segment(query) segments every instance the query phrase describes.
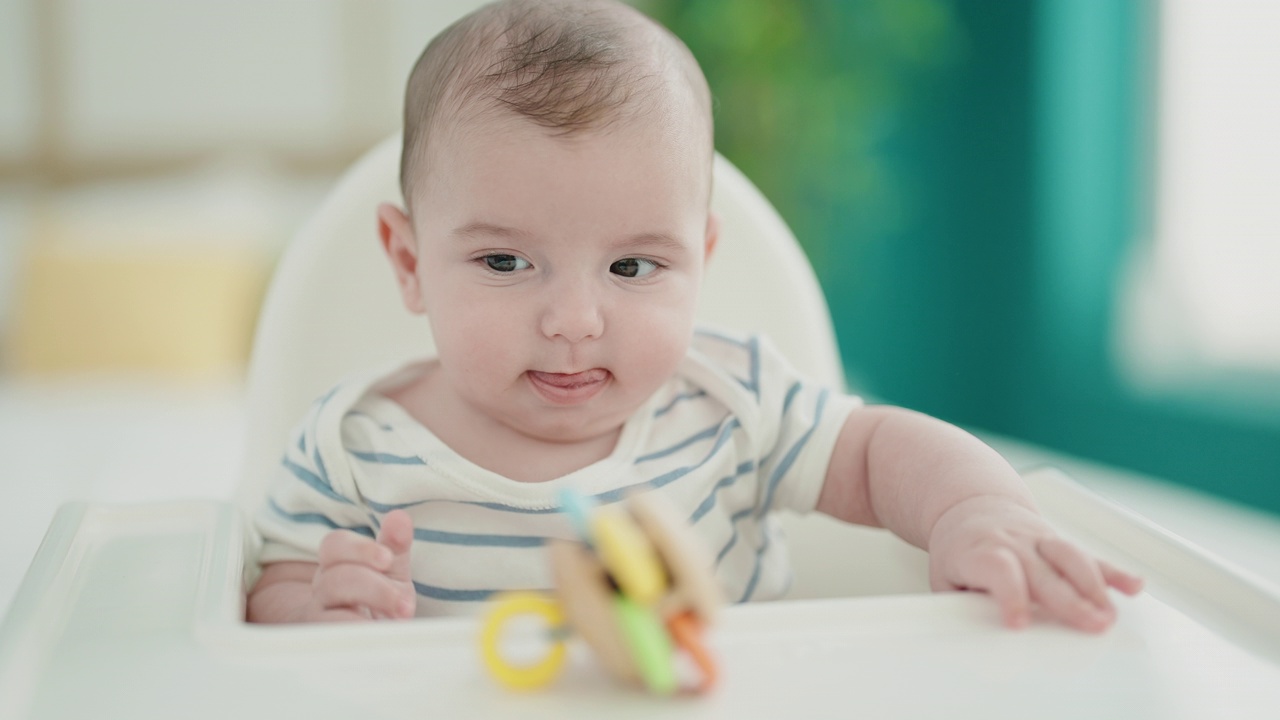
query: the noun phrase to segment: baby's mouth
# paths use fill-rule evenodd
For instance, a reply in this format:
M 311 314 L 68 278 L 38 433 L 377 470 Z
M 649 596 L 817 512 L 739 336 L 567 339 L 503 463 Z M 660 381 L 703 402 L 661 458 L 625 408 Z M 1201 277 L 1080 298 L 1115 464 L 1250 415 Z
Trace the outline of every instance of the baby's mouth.
M 568 374 L 560 373 L 551 373 L 532 370 L 528 372 L 534 379 L 552 386 L 567 389 L 600 382 L 608 376 L 608 371 L 602 368 L 594 368 L 581 372 Z
M 587 401 L 601 390 L 612 376 L 607 369 L 593 368 L 582 372 L 572 373 L 554 373 L 530 370 L 526 374 L 534 387 L 545 398 L 557 404 L 574 404 Z

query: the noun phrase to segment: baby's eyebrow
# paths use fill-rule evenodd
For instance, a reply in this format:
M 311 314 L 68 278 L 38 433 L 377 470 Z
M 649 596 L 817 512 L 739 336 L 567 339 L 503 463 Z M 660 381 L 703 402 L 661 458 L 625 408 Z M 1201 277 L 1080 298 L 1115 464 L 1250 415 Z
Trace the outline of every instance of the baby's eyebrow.
M 466 238 L 482 235 L 524 239 L 532 238 L 532 234 L 524 230 L 483 222 L 471 222 L 452 231 L 455 236 Z
M 615 248 L 624 251 L 639 248 L 659 248 L 674 252 L 686 250 L 685 243 L 669 234 L 661 232 L 644 232 L 621 239 L 613 244 Z M 524 240 L 529 240 L 535 237 L 533 233 L 525 230 L 479 221 L 469 223 L 454 230 L 454 236 L 467 239 L 479 236 L 492 236 Z
M 665 233 L 655 232 L 651 233 L 641 233 L 621 240 L 615 245 L 620 249 L 626 250 L 634 248 L 655 247 L 672 251 L 682 251 L 686 249 L 686 245 L 677 238 Z

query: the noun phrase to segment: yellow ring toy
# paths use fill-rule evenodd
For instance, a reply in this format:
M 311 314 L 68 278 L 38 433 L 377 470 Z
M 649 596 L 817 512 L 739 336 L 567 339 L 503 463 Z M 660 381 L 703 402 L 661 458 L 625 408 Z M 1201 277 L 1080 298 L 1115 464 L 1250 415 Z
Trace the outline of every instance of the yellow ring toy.
M 521 615 L 537 615 L 546 622 L 549 631 L 554 631 L 564 627 L 564 618 L 559 605 L 553 598 L 534 592 L 514 592 L 500 595 L 495 598 L 496 603 L 482 631 L 481 642 L 482 657 L 489 670 L 498 681 L 509 688 L 520 690 L 531 690 L 545 686 L 554 680 L 562 668 L 566 655 L 565 642 L 548 632 L 551 648 L 544 657 L 528 665 L 511 665 L 503 658 L 498 646 L 503 627 L 508 620 Z

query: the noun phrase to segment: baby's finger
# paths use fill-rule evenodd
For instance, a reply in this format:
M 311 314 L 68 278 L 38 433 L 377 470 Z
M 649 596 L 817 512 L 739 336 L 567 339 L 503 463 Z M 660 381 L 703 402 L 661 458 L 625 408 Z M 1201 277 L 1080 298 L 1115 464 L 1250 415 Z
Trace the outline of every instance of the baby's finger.
M 403 587 L 376 570 L 364 565 L 346 563 L 327 568 L 317 574 L 317 579 L 313 587 L 313 598 L 323 609 L 357 609 L 366 608 L 374 614 L 392 617 L 405 617 L 411 613 L 413 598 L 407 597 Z
M 368 614 L 359 610 L 347 608 L 337 608 L 333 609 L 325 609 L 314 615 L 308 618 L 308 622 L 366 622 L 372 619 Z
M 1061 538 L 1054 537 L 1041 540 L 1037 544 L 1036 549 L 1040 556 L 1073 586 L 1078 593 L 1093 602 L 1099 608 L 1112 611 L 1112 606 L 1106 594 L 1106 585 L 1099 564 L 1075 545 Z
M 1107 586 L 1114 588 L 1130 596 L 1135 595 L 1142 590 L 1144 583 L 1143 579 L 1125 572 L 1099 559 L 1098 564 L 1103 578 Z
M 388 576 L 402 582 L 410 582 L 412 577 L 411 551 L 413 540 L 414 527 L 408 513 L 403 510 L 394 510 L 384 517 L 377 538 L 378 543 L 392 553 L 392 559 L 386 570 Z
M 991 595 L 1000 609 L 1005 624 L 1012 628 L 1026 627 L 1030 622 L 1030 599 L 1025 575 L 1018 558 L 1008 549 L 1001 548 L 977 553 L 969 556 L 959 569 L 959 576 L 951 581 L 956 585 L 986 592 Z
M 1045 561 L 1037 557 L 1028 560 L 1026 570 L 1032 598 L 1054 617 L 1067 624 L 1087 632 L 1099 632 L 1107 628 L 1116 617 L 1112 607 L 1098 607 L 1086 597 L 1080 594 L 1072 584 L 1062 577 Z
M 328 533 L 320 544 L 318 555 L 318 563 L 322 568 L 347 563 L 366 565 L 381 572 L 390 569 L 394 559 L 394 553 L 371 539 L 348 530 L 339 530 Z

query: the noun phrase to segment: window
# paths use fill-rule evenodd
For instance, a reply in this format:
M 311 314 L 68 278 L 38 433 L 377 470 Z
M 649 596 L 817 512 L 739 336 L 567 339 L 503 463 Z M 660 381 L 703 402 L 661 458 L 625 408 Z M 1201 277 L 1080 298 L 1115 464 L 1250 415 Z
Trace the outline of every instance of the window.
M 1280 3 L 1272 0 L 1166 0 L 1160 5 L 1155 166 L 1155 215 L 1152 240 L 1134 257 L 1120 342 L 1131 376 L 1141 384 L 1163 387 L 1260 374 L 1280 380 L 1280 41 Z

